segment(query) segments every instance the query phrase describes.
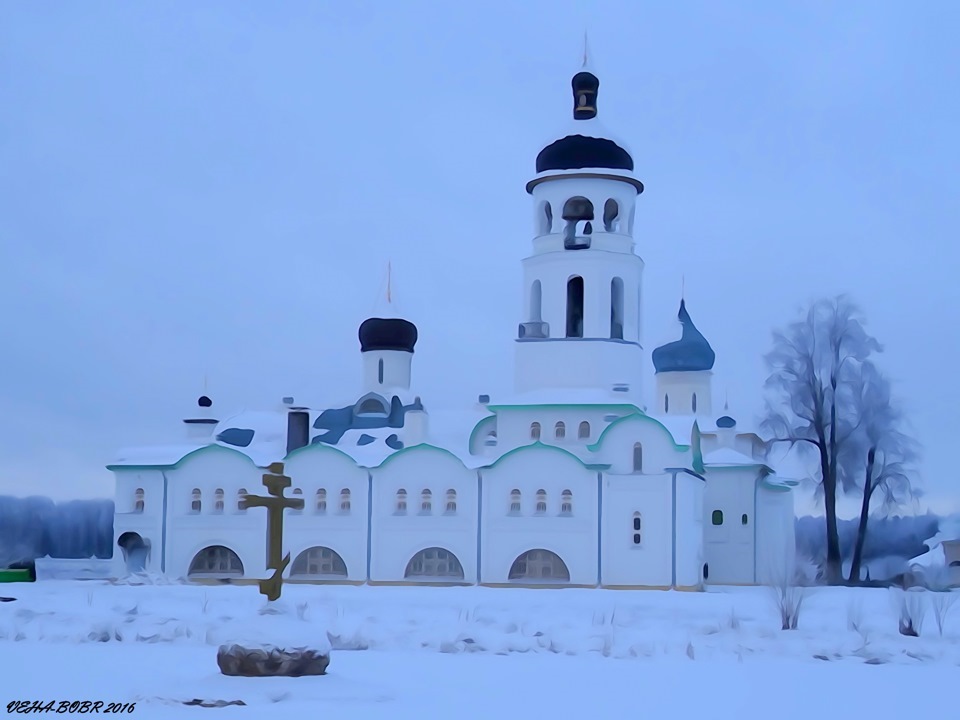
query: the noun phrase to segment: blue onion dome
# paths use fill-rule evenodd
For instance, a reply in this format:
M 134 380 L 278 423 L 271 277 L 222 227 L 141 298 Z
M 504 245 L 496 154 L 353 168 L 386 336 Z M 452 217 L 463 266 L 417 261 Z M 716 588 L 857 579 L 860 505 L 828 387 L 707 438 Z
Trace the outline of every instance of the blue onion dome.
M 413 353 L 418 337 L 418 332 L 416 326 L 407 320 L 396 318 L 369 318 L 360 325 L 358 333 L 362 352 L 382 350 L 401 351 Z
M 715 353 L 709 343 L 696 327 L 686 309 L 683 299 L 680 305 L 678 317 L 683 329 L 681 339 L 661 346 L 655 349 L 652 354 L 652 358 L 656 372 L 702 371 L 712 369 L 715 361 Z
M 728 429 L 736 427 L 736 423 L 735 419 L 728 415 L 724 415 L 717 419 L 716 424 L 718 428 L 724 429 Z

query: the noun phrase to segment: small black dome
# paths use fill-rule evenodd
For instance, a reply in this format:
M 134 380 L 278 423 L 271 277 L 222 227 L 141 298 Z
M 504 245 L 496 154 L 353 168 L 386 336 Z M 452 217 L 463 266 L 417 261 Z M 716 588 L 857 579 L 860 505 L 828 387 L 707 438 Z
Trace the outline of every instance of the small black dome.
M 590 168 L 603 168 L 633 171 L 634 163 L 628 152 L 611 140 L 580 135 L 569 135 L 546 146 L 538 155 L 536 161 L 536 172 L 540 173 L 545 171 Z
M 716 424 L 718 428 L 728 429 L 736 426 L 736 422 L 731 416 L 725 415 L 716 420 Z
M 198 406 L 204 408 L 208 408 L 212 406 L 212 400 L 208 396 L 204 395 L 199 398 L 197 402 Z
M 395 350 L 413 353 L 418 337 L 418 332 L 416 326 L 407 320 L 395 319 L 369 318 L 361 324 L 358 333 L 362 352 L 377 350 Z

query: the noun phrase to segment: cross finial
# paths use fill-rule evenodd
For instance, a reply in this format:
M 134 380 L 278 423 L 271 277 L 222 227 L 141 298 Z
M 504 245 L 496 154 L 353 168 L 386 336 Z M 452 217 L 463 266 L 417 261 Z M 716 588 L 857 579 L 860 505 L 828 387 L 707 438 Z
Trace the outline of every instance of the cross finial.
M 588 34 L 586 30 L 584 32 L 583 62 L 583 67 L 586 68 L 588 64 Z
M 392 295 L 391 291 L 392 289 L 391 285 L 392 281 L 392 269 L 391 262 L 388 261 L 387 285 L 386 296 L 387 302 L 388 304 L 392 303 Z
M 685 300 L 685 275 L 682 274 L 681 283 L 681 300 Z
M 728 411 L 729 409 L 729 389 L 725 389 L 725 394 L 724 411 Z

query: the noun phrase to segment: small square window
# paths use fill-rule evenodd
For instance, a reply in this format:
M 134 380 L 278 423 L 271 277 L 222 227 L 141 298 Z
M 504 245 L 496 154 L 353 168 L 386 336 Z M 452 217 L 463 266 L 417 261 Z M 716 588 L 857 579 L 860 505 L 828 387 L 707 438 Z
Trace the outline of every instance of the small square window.
M 636 545 L 640 545 L 641 543 L 641 536 L 638 532 L 633 535 L 633 544 Z
M 723 524 L 723 513 L 720 509 L 712 511 L 712 524 L 715 526 L 719 526 Z

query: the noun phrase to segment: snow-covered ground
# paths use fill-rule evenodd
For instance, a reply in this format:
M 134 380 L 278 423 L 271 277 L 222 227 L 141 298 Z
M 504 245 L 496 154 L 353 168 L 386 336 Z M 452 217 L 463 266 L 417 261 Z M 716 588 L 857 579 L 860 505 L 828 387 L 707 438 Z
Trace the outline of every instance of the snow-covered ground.
M 956 603 L 941 635 L 929 608 L 919 638 L 903 637 L 897 631 L 898 608 L 887 590 L 813 589 L 806 599 L 796 631 L 783 632 L 768 588 L 732 588 L 700 593 L 637 591 L 397 587 L 285 586 L 277 613 L 263 614 L 265 602 L 254 586 L 116 585 L 99 581 L 50 581 L 0 586 L 0 594 L 18 599 L 0 605 L 0 707 L 17 700 L 76 700 L 136 702 L 134 717 L 177 717 L 191 713 L 250 718 L 279 711 L 328 713 L 335 718 L 487 718 L 492 716 L 611 717 L 618 712 L 644 716 L 830 718 L 858 713 L 886 717 L 942 713 L 955 703 L 954 685 L 960 676 L 960 602 Z M 233 639 L 273 637 L 334 645 L 327 677 L 253 679 L 223 677 L 216 666 L 216 647 Z M 193 699 L 243 701 L 246 705 L 212 709 L 185 707 L 181 702 Z

